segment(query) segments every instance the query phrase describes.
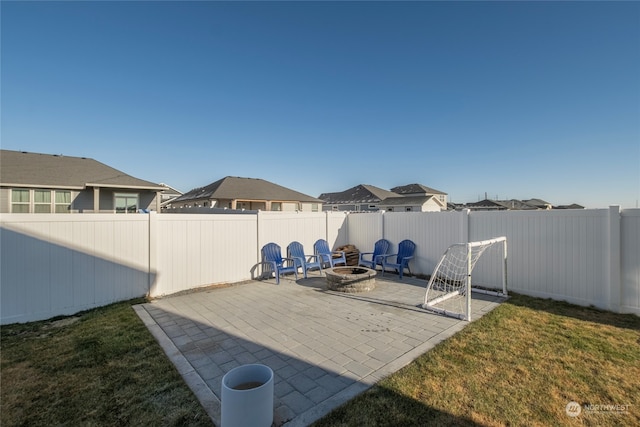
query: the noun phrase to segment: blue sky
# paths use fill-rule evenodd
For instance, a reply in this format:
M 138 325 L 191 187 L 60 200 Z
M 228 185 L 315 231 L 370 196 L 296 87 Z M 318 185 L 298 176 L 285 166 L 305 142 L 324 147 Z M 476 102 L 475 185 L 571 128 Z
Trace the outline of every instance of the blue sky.
M 184 192 L 228 176 L 262 178 L 315 197 L 324 192 L 339 192 L 361 183 L 386 188 L 417 182 L 448 193 L 453 202 L 470 202 L 485 198 L 541 198 L 555 204 L 579 203 L 587 207 L 637 207 L 640 197 L 640 2 L 9 2 L 1 2 L 1 147 L 7 149 L 90 157 L 142 179 L 166 183 Z

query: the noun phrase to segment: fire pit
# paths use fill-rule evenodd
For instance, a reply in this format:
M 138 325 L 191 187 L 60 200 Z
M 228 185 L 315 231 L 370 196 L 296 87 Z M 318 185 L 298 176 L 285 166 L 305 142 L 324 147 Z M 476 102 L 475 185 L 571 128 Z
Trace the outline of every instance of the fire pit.
M 343 266 L 341 267 L 336 267 L 323 270 L 325 273 L 328 289 L 343 292 L 352 293 L 369 291 L 375 289 L 375 281 L 376 271 L 368 268 L 356 266 Z

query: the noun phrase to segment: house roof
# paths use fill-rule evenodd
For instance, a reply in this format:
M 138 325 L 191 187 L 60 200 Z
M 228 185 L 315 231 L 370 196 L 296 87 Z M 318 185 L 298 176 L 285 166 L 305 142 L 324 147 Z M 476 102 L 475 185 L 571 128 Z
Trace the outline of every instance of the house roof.
M 152 182 L 139 179 L 90 158 L 25 152 L 8 150 L 0 150 L 0 186 L 26 187 L 59 188 L 83 190 L 88 187 L 107 187 L 141 189 L 158 191 L 163 190 L 162 186 Z
M 402 196 L 390 197 L 383 200 L 380 203 L 381 206 L 422 206 L 434 197 L 430 195 L 431 196 Z
M 562 205 L 554 206 L 553 209 L 584 209 L 584 206 L 577 204 L 573 203 L 573 204 L 566 205 Z
M 533 207 L 545 209 L 551 207 L 550 203 L 546 201 L 541 199 L 533 198 L 534 199 L 523 200 L 521 201 Z
M 466 207 L 473 208 L 483 208 L 504 209 L 509 209 L 509 205 L 499 201 L 489 199 L 485 199 L 477 202 L 466 203 Z
M 361 184 L 341 192 L 331 193 L 324 193 L 319 196 L 326 204 L 342 204 L 365 203 L 377 203 L 389 197 L 398 197 L 398 194 L 371 185 Z
M 391 189 L 392 192 L 403 195 L 412 194 L 433 194 L 446 195 L 447 193 L 416 183 L 417 184 L 410 184 L 402 186 L 398 186 Z
M 291 201 L 321 203 L 323 201 L 318 199 L 262 179 L 254 178 L 234 177 L 228 176 L 206 186 L 193 189 L 172 201 L 177 202 L 191 200 L 209 199 L 262 200 Z
M 160 183 L 159 185 L 163 187 L 162 195 L 165 196 L 176 196 L 176 197 L 183 194 L 182 192 L 173 187 L 169 185 L 164 183 Z
M 533 199 L 524 201 L 515 199 L 507 200 L 500 200 L 486 199 L 481 201 L 472 203 L 467 203 L 465 207 L 474 208 L 506 209 L 509 210 L 536 210 L 545 208 L 545 205 L 541 203 L 537 204 L 531 202 L 531 200 L 535 200 L 537 202 L 545 202 L 538 199 Z

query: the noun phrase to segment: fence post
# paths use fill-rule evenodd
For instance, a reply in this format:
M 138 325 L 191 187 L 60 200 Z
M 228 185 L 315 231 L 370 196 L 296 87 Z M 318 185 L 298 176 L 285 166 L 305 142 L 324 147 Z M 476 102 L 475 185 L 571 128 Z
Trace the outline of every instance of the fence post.
M 261 210 L 258 210 L 256 214 L 256 226 L 257 238 L 256 243 L 257 241 L 256 256 L 256 263 L 259 263 L 261 260 L 261 249 L 264 244 L 260 242 L 262 241 L 261 236 Z
M 470 209 L 463 209 L 460 213 L 460 221 L 461 243 L 470 243 L 470 217 L 471 213 Z
M 325 230 L 324 237 L 327 242 L 329 242 L 329 212 L 331 211 L 325 211 Z
M 621 287 L 622 283 L 621 276 L 621 213 L 620 206 L 615 205 L 609 207 L 608 218 L 608 246 L 607 250 L 608 256 L 608 284 L 609 288 L 607 309 L 616 312 L 620 312 L 621 306 Z
M 158 259 L 157 212 L 152 211 L 147 214 L 148 218 L 148 252 L 149 256 L 148 265 L 148 297 L 154 297 L 156 289 L 156 279 L 158 276 L 158 264 L 157 257 Z

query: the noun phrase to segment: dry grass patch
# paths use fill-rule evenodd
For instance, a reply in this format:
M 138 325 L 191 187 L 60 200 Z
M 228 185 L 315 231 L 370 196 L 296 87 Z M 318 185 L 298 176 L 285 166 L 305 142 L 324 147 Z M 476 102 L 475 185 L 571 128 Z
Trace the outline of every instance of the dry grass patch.
M 0 425 L 7 426 L 101 425 L 212 426 L 211 421 L 162 350 L 131 307 L 132 301 L 89 311 L 73 317 L 60 320 L 3 326 L 1 330 L 1 368 L 2 378 L 0 416 Z
M 640 426 L 640 318 L 517 295 L 451 338 L 316 423 L 315 427 L 332 426 L 422 426 L 426 425 L 513 426 L 583 425 L 592 426 Z M 107 425 L 212 426 L 210 420 L 169 360 L 133 310 L 130 304 L 143 301 L 129 301 L 58 320 L 6 326 L 1 329 L 1 351 L 0 424 L 4 426 Z M 564 408 L 571 400 L 580 403 L 584 409 L 577 418 L 568 417 Z M 595 405 L 617 405 L 622 411 Z
M 450 425 L 525 426 L 572 425 L 605 426 L 640 426 L 640 318 L 633 315 L 620 315 L 548 300 L 535 299 L 516 295 L 504 304 L 363 394 L 319 421 L 315 426 Z M 571 400 L 580 403 L 583 409 L 579 417 L 569 417 L 564 409 Z M 589 405 L 627 405 L 623 411 Z

